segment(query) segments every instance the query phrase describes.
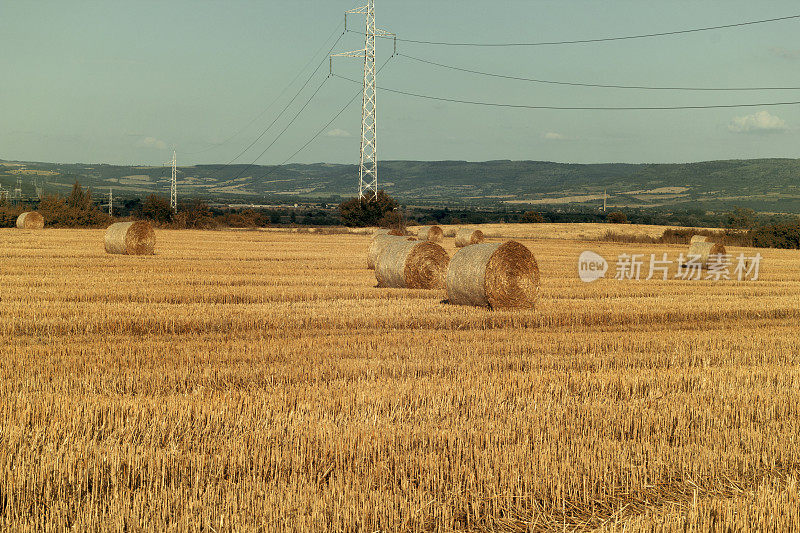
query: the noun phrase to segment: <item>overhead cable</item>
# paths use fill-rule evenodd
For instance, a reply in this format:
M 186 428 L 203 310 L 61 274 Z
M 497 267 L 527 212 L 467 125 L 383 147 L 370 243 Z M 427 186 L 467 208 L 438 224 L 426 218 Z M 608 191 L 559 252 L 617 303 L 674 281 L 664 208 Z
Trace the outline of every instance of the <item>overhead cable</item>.
M 630 85 L 571 82 L 522 77 L 485 72 L 441 63 L 400 53 L 396 55 L 415 61 L 434 66 L 462 72 L 504 79 L 537 83 L 569 86 L 599 88 L 646 90 L 700 91 L 760 91 L 783 90 L 800 90 L 800 86 L 794 86 L 778 87 L 774 86 L 752 87 L 702 87 L 668 86 Z
M 617 41 L 648 38 L 679 35 L 700 32 L 733 28 L 776 22 L 800 19 L 800 14 L 794 15 L 729 24 L 662 32 L 610 37 L 585 39 L 554 41 L 530 42 L 487 43 L 471 42 L 451 42 L 405 39 L 397 37 L 395 41 L 416 44 L 470 47 L 524 47 L 585 44 Z M 348 29 L 346 31 L 363 35 L 365 33 L 354 30 Z M 394 39 L 394 37 L 384 37 Z
M 194 155 L 206 152 L 224 145 L 232 140 L 261 118 L 284 96 L 291 86 L 293 86 L 300 77 L 308 68 L 327 44 L 339 31 L 343 24 L 340 22 L 336 28 L 324 42 L 322 46 L 313 54 L 311 58 L 292 80 L 266 108 L 243 127 L 238 130 L 232 135 L 220 143 L 215 143 L 204 149 L 192 152 L 183 152 L 183 155 Z M 334 46 L 335 47 L 345 32 L 342 32 L 339 39 Z
M 663 106 L 607 106 L 603 107 L 587 106 L 558 106 L 511 104 L 457 99 L 427 95 L 383 87 L 378 87 L 383 91 L 424 99 L 480 106 L 522 109 L 561 110 L 631 111 L 636 110 L 681 110 L 727 108 L 740 108 L 774 106 L 799 105 L 800 101 L 734 104 L 699 105 Z M 360 82 L 334 73 L 335 77 L 354 83 Z

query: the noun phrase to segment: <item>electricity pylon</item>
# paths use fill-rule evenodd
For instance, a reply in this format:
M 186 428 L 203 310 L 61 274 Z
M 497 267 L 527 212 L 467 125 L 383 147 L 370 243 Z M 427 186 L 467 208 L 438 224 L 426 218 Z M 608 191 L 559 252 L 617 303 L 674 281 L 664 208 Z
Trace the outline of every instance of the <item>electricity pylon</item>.
M 42 199 L 44 187 L 44 181 L 42 178 L 41 182 L 38 178 L 34 178 L 33 180 L 33 184 L 37 198 L 40 200 Z
M 108 214 L 113 217 L 113 189 L 109 188 L 108 199 Z
M 359 199 L 377 200 L 378 186 L 377 127 L 377 103 L 375 57 L 376 53 L 375 46 L 375 37 L 394 37 L 394 34 L 376 28 L 375 19 L 375 0 L 368 0 L 367 5 L 359 8 L 347 11 L 345 15 L 345 31 L 347 27 L 347 14 L 364 14 L 366 19 L 365 44 L 365 49 L 331 55 L 336 56 L 364 58 L 364 78 L 363 93 L 359 182 Z
M 173 150 L 172 167 L 171 182 L 170 205 L 173 212 L 177 213 L 177 183 L 176 179 L 177 175 L 176 158 L 176 152 L 177 151 Z
M 16 186 L 13 193 L 13 198 L 19 203 L 22 199 L 22 178 L 18 177 L 16 182 Z

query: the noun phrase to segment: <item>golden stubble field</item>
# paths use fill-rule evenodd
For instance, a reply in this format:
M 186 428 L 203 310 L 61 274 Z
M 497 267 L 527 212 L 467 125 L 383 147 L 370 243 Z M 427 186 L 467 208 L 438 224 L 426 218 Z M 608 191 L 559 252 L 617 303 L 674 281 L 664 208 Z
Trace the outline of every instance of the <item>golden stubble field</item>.
M 373 272 L 364 269 L 368 235 L 243 232 L 157 231 L 156 257 L 107 256 L 103 251 L 103 230 L 0 230 L 0 530 L 307 531 L 653 530 L 800 529 L 800 253 L 766 249 L 759 282 L 601 281 L 585 285 L 577 278 L 577 256 L 589 248 L 611 259 L 622 252 L 679 254 L 685 247 L 613 244 L 554 238 L 538 225 L 536 238 L 525 239 L 524 225 L 487 231 L 516 236 L 536 254 L 542 274 L 541 298 L 535 311 L 493 311 L 444 305 L 445 292 L 376 289 Z

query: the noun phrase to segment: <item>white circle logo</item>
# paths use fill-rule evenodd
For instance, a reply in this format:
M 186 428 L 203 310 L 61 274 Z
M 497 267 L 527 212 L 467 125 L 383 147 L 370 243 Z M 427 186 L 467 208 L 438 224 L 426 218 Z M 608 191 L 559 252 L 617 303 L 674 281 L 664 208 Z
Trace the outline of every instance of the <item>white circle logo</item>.
M 595 281 L 604 277 L 608 269 L 608 263 L 602 256 L 592 251 L 584 251 L 580 256 L 578 262 L 578 272 L 581 280 L 588 283 Z

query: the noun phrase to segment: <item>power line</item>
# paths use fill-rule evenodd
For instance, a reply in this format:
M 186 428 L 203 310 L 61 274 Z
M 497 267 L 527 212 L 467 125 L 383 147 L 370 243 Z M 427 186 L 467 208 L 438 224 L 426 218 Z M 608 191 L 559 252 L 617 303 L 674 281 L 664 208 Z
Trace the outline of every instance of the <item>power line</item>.
M 254 123 L 261 118 L 281 99 L 291 86 L 295 84 L 300 77 L 308 68 L 327 44 L 336 34 L 343 25 L 341 21 L 336 28 L 324 42 L 322 46 L 313 54 L 311 58 L 292 80 L 268 106 L 259 114 L 244 126 L 229 137 L 220 143 L 216 143 L 204 149 L 192 152 L 184 152 L 183 155 L 194 155 L 206 152 L 219 147 L 225 145 L 244 131 Z M 344 36 L 344 31 L 340 37 Z
M 344 111 L 354 103 L 358 97 L 363 95 L 362 90 L 358 90 L 354 95 L 341 109 L 300 148 L 278 165 L 274 166 L 272 170 L 266 173 L 262 178 L 266 178 L 273 174 L 278 169 L 290 161 L 311 144 L 344 113 Z M 392 55 L 376 70 L 376 75 L 380 73 L 393 57 Z M 245 171 L 255 164 L 255 161 L 241 172 L 240 175 Z
M 299 149 L 279 165 L 284 165 L 306 148 L 322 134 L 334 121 L 338 119 L 349 106 L 353 104 L 359 96 L 362 96 L 362 92 L 360 89 L 333 117 L 328 123 L 319 130 Z M 389 63 L 393 56 L 391 56 L 376 70 L 376 75 L 382 71 L 385 66 Z
M 648 90 L 700 91 L 735 91 L 800 90 L 800 86 L 790 87 L 695 87 L 673 86 L 653 86 L 587 83 L 559 81 L 522 77 L 492 73 L 459 67 L 436 62 L 429 60 L 408 55 L 399 52 L 397 55 L 418 62 L 434 66 L 467 73 L 497 78 L 512 80 L 546 84 L 583 87 L 623 89 Z
M 604 107 L 582 106 L 554 106 L 511 104 L 464 100 L 426 95 L 388 88 L 380 86 L 381 90 L 393 93 L 425 99 L 447 102 L 483 106 L 522 109 L 561 110 L 579 110 L 616 111 L 639 110 L 681 110 L 727 108 L 740 108 L 773 106 L 798 105 L 800 101 L 796 101 L 761 103 L 733 104 L 701 105 L 667 106 L 612 106 Z M 334 73 L 335 77 L 354 83 L 360 82 Z
M 286 112 L 305 89 L 322 66 L 328 59 L 329 54 L 333 50 L 344 35 L 344 32 L 337 40 L 327 53 L 325 58 L 319 63 L 315 69 L 292 99 L 286 105 L 283 109 L 267 127 L 261 133 L 258 137 L 254 140 L 243 150 L 228 162 L 211 171 L 211 174 L 215 174 L 221 170 L 229 166 L 251 148 L 260 140 L 261 140 L 272 127 Z M 310 100 L 303 106 L 303 110 L 309 104 Z M 319 92 L 319 87 L 314 94 Z
M 282 136 L 293 124 L 316 96 L 330 77 L 326 77 L 316 90 L 291 120 L 267 147 L 248 165 L 237 174 L 233 179 L 234 180 L 238 178 L 253 166 Z
M 557 41 L 502 43 L 451 42 L 432 41 L 395 38 L 400 42 L 416 44 L 451 46 L 476 47 L 521 47 L 544 46 L 596 43 L 668 36 L 740 27 L 798 19 L 800 15 L 789 15 L 791 16 L 780 17 L 730 24 L 654 33 L 587 39 Z M 355 30 L 346 29 L 348 32 L 364 34 Z

